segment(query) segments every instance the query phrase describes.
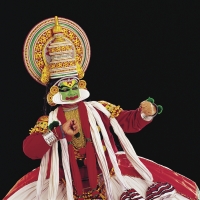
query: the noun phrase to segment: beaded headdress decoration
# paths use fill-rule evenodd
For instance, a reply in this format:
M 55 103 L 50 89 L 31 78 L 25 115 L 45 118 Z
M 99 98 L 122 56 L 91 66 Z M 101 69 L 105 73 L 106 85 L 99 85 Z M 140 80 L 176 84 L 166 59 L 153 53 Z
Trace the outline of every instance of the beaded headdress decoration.
M 50 18 L 43 21 L 36 25 L 30 32 L 27 37 L 25 41 L 23 52 L 24 61 L 26 68 L 31 76 L 38 82 L 43 85 L 47 85 L 50 79 L 60 79 L 66 77 L 73 77 L 78 78 L 79 84 L 79 88 L 86 89 L 86 82 L 83 80 L 79 80 L 84 77 L 84 74 L 88 66 L 90 58 L 90 46 L 89 41 L 85 33 L 80 26 L 79 26 L 74 22 L 68 19 L 62 18 L 58 18 L 56 15 L 55 18 Z M 54 94 L 58 93 L 56 86 L 53 86 L 47 96 L 47 100 L 50 105 L 53 105 L 52 99 Z

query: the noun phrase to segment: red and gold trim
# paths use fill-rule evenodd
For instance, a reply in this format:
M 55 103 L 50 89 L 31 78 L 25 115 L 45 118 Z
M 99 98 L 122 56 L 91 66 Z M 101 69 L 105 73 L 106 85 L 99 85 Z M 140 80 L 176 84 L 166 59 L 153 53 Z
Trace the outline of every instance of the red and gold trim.
M 111 118 L 114 118 L 118 117 L 120 113 L 123 109 L 119 107 L 121 106 L 117 106 L 108 102 L 104 101 L 99 101 L 99 103 L 101 103 L 111 114 Z

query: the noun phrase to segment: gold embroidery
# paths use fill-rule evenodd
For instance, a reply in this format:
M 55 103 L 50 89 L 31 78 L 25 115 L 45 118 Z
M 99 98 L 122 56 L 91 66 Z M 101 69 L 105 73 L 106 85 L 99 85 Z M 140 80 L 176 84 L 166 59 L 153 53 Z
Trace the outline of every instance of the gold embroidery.
M 100 173 L 97 177 L 97 181 L 98 183 L 97 188 L 93 189 L 89 188 L 91 187 L 85 188 L 84 187 L 84 191 L 82 195 L 80 196 L 78 196 L 78 195 L 75 188 L 74 189 L 74 199 L 77 200 L 81 197 L 82 198 L 85 200 L 94 199 L 99 199 L 106 200 L 106 191 L 105 187 L 104 180 L 101 174 Z M 97 195 L 93 196 L 93 192 L 94 192 L 96 191 L 98 192 Z M 62 179 L 62 183 L 65 184 L 65 183 Z
M 79 150 L 81 148 L 85 147 L 86 143 L 86 139 L 85 138 L 82 130 L 81 123 L 79 115 L 78 109 L 73 109 L 75 110 L 72 110 L 65 112 L 65 116 L 67 120 L 71 120 L 73 119 L 77 120 L 77 122 L 79 126 L 79 130 L 80 136 L 78 137 L 73 136 L 72 140 L 72 144 L 75 149 L 75 150 Z
M 118 116 L 123 109 L 121 108 L 119 107 L 121 106 L 117 106 L 108 102 L 104 101 L 99 101 L 99 103 L 101 103 L 111 114 L 111 118 L 114 118 Z
M 35 132 L 38 132 L 42 134 L 47 132 L 48 128 L 48 116 L 41 116 L 37 121 L 35 126 L 29 130 L 31 135 L 33 133 Z

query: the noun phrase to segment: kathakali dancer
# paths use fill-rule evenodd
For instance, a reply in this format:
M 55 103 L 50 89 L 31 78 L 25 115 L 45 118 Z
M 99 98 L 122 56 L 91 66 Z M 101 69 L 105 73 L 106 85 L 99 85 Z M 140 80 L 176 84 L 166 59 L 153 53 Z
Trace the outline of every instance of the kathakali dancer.
M 153 199 L 190 199 L 197 200 L 199 191 L 197 185 L 191 180 L 173 171 L 150 160 L 137 156 L 133 147 L 127 138 L 124 132 L 129 133 L 134 133 L 139 131 L 151 122 L 156 115 L 162 112 L 162 107 L 155 104 L 152 98 L 142 101 L 139 107 L 135 110 L 124 110 L 118 106 L 105 101 L 94 101 L 88 102 L 84 101 L 90 94 L 86 87 L 86 81 L 82 80 L 89 63 L 90 57 L 90 45 L 87 37 L 83 30 L 74 22 L 64 18 L 59 18 L 55 17 L 43 21 L 36 25 L 29 33 L 25 42 L 23 54 L 26 68 L 32 77 L 38 82 L 46 86 L 46 100 L 51 107 L 51 112 L 40 117 L 37 121 L 35 126 L 30 131 L 30 135 L 26 137 L 23 143 L 23 151 L 30 159 L 41 159 L 41 165 L 21 178 L 7 194 L 4 200 L 45 200 L 100 199 L 115 200 L 144 199 L 148 200 Z M 114 141 L 113 134 L 117 135 L 123 150 L 119 152 Z

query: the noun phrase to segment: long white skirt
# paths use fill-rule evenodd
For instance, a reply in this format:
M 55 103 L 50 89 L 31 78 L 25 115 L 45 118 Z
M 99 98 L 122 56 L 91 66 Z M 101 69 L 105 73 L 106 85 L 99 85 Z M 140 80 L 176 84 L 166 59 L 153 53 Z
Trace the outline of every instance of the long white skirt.
M 10 200 L 36 200 L 36 189 L 37 181 L 35 181 L 23 187 L 16 192 L 11 196 L 7 199 Z M 124 176 L 125 179 L 128 185 L 130 185 L 132 189 L 133 188 L 145 199 L 148 186 L 148 184 L 143 180 L 139 178 Z M 115 176 L 111 176 L 111 181 L 113 189 L 113 195 L 114 199 L 112 200 L 119 200 L 121 195 L 123 192 L 122 188 L 120 186 L 115 179 Z M 61 183 L 62 184 L 59 184 L 57 196 L 56 200 L 67 200 L 66 189 L 65 185 Z M 44 184 L 44 185 L 40 200 L 48 200 L 48 192 L 49 180 L 47 179 Z M 188 199 L 177 193 L 174 194 L 174 195 L 168 198 L 165 198 L 164 200 L 186 200 Z M 158 198 L 157 200 L 163 200 L 163 198 L 162 196 L 162 198 Z

